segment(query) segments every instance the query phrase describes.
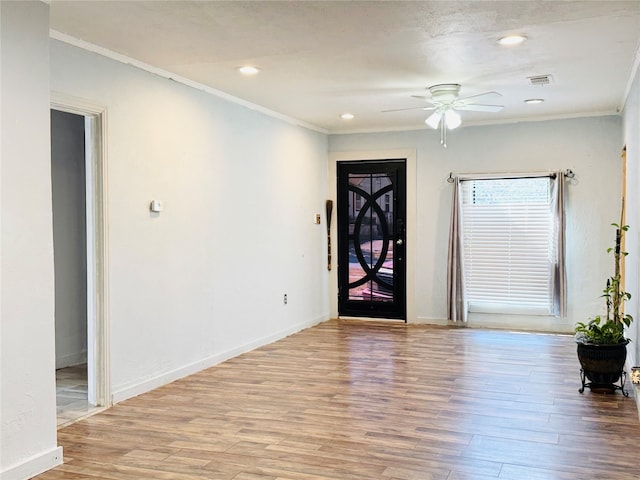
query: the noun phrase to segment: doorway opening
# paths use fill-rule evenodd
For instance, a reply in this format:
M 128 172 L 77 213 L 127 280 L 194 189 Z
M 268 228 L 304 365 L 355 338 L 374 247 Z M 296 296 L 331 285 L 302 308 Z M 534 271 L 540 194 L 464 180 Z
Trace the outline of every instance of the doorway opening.
M 104 109 L 54 95 L 51 113 L 51 168 L 53 219 L 55 288 L 56 393 L 56 404 L 58 416 L 58 427 L 64 426 L 110 406 L 106 274 L 105 181 L 105 167 L 103 151 Z

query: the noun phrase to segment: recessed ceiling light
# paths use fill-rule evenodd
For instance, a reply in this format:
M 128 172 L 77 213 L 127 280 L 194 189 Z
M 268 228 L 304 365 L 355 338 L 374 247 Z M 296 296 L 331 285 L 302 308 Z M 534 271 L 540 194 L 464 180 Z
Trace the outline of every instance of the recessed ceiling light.
M 505 46 L 511 46 L 520 44 L 524 42 L 527 38 L 526 36 L 520 35 L 511 35 L 500 38 L 498 41 L 499 44 Z
M 529 104 L 539 104 L 544 102 L 544 99 L 536 98 L 531 98 L 533 99 L 528 99 L 524 100 L 524 103 Z
M 341 116 L 342 119 L 345 120 L 350 120 L 354 118 L 354 115 L 350 113 L 343 113 Z
M 254 66 L 250 66 L 249 65 L 245 66 L 242 66 L 237 68 L 237 69 L 241 74 L 246 75 L 253 75 L 257 74 L 260 70 L 260 69 Z

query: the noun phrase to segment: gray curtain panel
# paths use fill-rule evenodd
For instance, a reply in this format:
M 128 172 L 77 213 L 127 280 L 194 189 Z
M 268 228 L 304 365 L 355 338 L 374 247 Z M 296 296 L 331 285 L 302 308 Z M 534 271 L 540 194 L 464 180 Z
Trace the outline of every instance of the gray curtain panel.
M 555 180 L 552 183 L 552 208 L 554 209 L 555 225 L 555 246 L 556 256 L 553 273 L 553 315 L 560 317 L 565 317 L 567 306 L 566 284 L 565 245 L 565 202 L 564 198 L 565 184 L 565 173 L 562 171 L 557 171 Z
M 462 215 L 462 204 L 460 179 L 456 177 L 453 183 L 453 192 L 452 211 L 450 225 L 447 277 L 447 311 L 448 319 L 455 322 L 466 322 L 468 309 L 465 291 L 464 274 L 463 240 Z

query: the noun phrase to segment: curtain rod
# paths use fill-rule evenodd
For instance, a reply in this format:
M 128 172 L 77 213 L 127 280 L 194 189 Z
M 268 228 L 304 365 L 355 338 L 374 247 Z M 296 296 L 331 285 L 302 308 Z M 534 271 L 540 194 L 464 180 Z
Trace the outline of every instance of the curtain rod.
M 503 174 L 501 177 L 499 173 L 494 177 L 489 174 L 461 174 L 454 176 L 452 172 L 450 172 L 449 177 L 446 179 L 448 183 L 453 183 L 456 177 L 464 176 L 470 178 L 460 178 L 460 181 L 479 180 L 488 180 L 515 179 L 538 178 L 547 177 L 556 178 L 556 172 L 526 173 L 519 174 L 517 173 L 511 174 Z M 565 177 L 570 179 L 575 177 L 575 173 L 570 169 L 566 169 L 564 173 Z

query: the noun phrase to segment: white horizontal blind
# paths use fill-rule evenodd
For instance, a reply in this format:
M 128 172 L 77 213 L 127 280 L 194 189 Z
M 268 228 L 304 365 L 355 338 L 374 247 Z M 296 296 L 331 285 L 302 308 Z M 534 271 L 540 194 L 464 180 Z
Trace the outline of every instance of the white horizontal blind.
M 461 183 L 463 196 L 462 215 L 465 280 L 469 311 L 492 313 L 515 313 L 549 315 L 552 310 L 552 269 L 555 255 L 552 238 L 554 222 L 550 194 L 550 177 L 526 178 L 468 180 Z

